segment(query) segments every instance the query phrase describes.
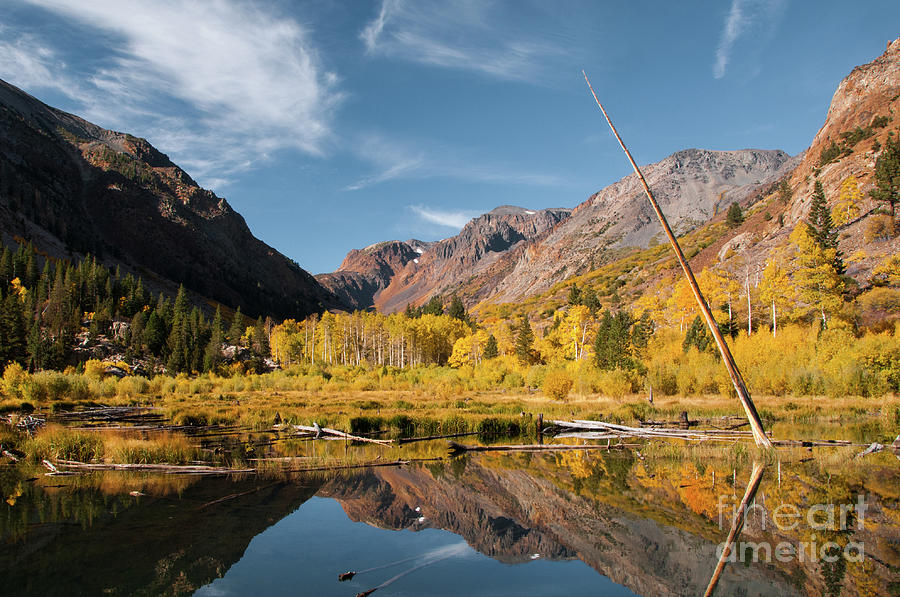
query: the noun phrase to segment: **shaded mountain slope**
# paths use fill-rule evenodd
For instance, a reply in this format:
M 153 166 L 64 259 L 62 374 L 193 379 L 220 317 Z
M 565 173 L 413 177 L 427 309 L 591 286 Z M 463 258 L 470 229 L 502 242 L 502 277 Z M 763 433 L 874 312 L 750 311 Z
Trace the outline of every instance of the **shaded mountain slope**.
M 53 257 L 66 257 L 92 252 L 108 264 L 124 266 L 168 286 L 183 283 L 189 290 L 232 307 L 241 306 L 248 315 L 266 314 L 278 317 L 301 317 L 340 303 L 302 268 L 253 236 L 242 217 L 223 199 L 202 188 L 168 158 L 143 139 L 103 129 L 76 116 L 51 108 L 11 85 L 0 81 L 0 218 L 4 243 L 11 244 L 16 239 L 30 240 Z

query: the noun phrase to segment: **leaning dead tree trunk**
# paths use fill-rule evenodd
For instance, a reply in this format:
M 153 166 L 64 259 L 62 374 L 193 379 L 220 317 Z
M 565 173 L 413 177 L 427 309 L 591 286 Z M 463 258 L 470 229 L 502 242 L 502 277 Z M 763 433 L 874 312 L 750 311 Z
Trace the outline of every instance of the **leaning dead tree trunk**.
M 755 462 L 746 491 L 735 515 L 725 543 L 715 569 L 703 597 L 712 597 L 726 564 L 731 557 L 732 552 L 735 548 L 736 541 L 740 534 L 745 522 L 745 516 L 748 511 L 748 507 L 753 500 L 758 489 L 765 469 L 763 464 Z
M 678 242 L 638 166 L 612 123 L 610 118 L 597 97 L 584 70 L 584 77 L 597 104 L 604 116 L 617 140 L 624 151 L 634 170 L 671 244 L 705 320 L 713 336 L 733 384 L 747 416 L 757 445 L 761 447 L 771 448 L 772 444 L 766 435 L 761 421 L 737 366 L 712 314 Z

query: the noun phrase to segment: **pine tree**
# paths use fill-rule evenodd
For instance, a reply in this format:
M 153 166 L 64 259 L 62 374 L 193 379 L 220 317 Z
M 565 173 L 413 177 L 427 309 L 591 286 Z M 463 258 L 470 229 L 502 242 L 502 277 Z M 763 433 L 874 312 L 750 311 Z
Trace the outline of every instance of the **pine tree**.
M 828 248 L 836 248 L 837 244 L 837 237 L 836 233 L 833 229 L 833 224 L 821 181 L 817 180 L 814 186 L 814 191 L 811 204 L 808 224 L 810 225 L 813 238 L 823 249 Z
M 14 278 L 14 269 L 12 261 L 12 255 L 8 248 L 4 246 L 3 249 L 2 254 L 0 254 L 0 295 L 5 296 L 9 282 Z
M 518 359 L 521 364 L 525 365 L 534 363 L 535 357 L 533 348 L 534 334 L 527 316 L 523 316 L 518 327 L 515 348 L 515 352 Z
M 615 315 L 611 315 L 609 311 L 605 312 L 601 320 L 594 344 L 594 363 L 600 369 L 606 370 L 635 368 L 636 364 L 632 356 L 632 344 L 631 329 L 634 322 L 632 317 L 627 311 L 621 310 Z
M 484 359 L 491 359 L 497 357 L 499 354 L 499 349 L 496 337 L 492 334 L 490 334 L 485 344 L 483 355 Z
M 186 292 L 182 284 L 179 289 L 174 303 L 172 325 L 167 342 L 170 352 L 166 367 L 172 372 L 182 372 L 189 371 L 190 361 L 189 328 L 190 324 Z
M 450 306 L 447 313 L 449 317 L 462 321 L 468 321 L 468 314 L 461 300 L 455 292 L 451 298 Z
M 28 336 L 27 345 L 27 368 L 30 372 L 34 372 L 43 368 L 45 363 L 46 346 L 41 330 L 40 319 L 36 318 L 32 325 Z
M 204 353 L 209 340 L 209 330 L 202 313 L 199 308 L 195 306 L 191 311 L 188 321 L 189 322 L 187 339 L 188 349 L 188 367 L 191 372 L 203 370 Z
M 789 179 L 787 178 L 783 178 L 778 187 L 779 200 L 785 204 L 789 203 L 793 196 L 793 192 L 790 186 Z
M 268 357 L 270 354 L 270 349 L 268 335 L 264 321 L 262 316 L 260 316 L 255 325 L 253 330 L 252 347 L 256 354 L 263 357 Z
M 224 339 L 224 327 L 219 306 L 217 306 L 215 314 L 210 327 L 210 339 L 205 350 L 203 367 L 205 371 L 215 371 L 222 361 L 221 350 Z
M 687 352 L 691 347 L 695 347 L 698 351 L 703 352 L 710 346 L 712 340 L 710 334 L 707 329 L 705 324 L 699 315 L 697 315 L 688 330 L 682 345 L 683 352 Z
M 140 346 L 145 346 L 150 354 L 160 357 L 164 357 L 163 350 L 168 336 L 167 327 L 159 309 L 154 309 L 150 314 L 144 327 L 140 341 Z
M 422 311 L 423 314 L 440 315 L 444 315 L 443 303 L 442 299 L 438 294 L 429 300 L 424 307 Z
M 735 228 L 741 225 L 744 221 L 744 215 L 741 206 L 736 202 L 730 205 L 726 215 L 726 224 L 731 228 Z
M 875 180 L 876 188 L 871 191 L 870 196 L 877 201 L 887 203 L 890 207 L 891 217 L 894 217 L 896 204 L 900 201 L 900 140 L 895 135 L 888 138 L 886 143 L 876 162 L 875 171 Z
M 5 356 L 5 363 L 16 362 L 23 366 L 26 362 L 27 350 L 27 331 L 25 325 L 25 321 L 22 311 L 22 305 L 16 293 L 9 293 L 4 300 L 0 314 L 0 326 L 3 330 L 3 340 Z
M 834 229 L 830 211 L 827 204 L 822 183 L 818 179 L 815 183 L 809 218 L 810 231 L 813 238 L 822 250 L 834 249 L 834 266 L 838 275 L 842 275 L 845 270 L 842 258 L 842 254 L 838 249 L 838 238 L 837 233 Z
M 134 314 L 131 320 L 128 332 L 128 339 L 127 348 L 129 355 L 133 358 L 143 353 L 143 336 L 145 328 L 147 324 L 147 314 L 142 310 Z
M 596 293 L 592 287 L 586 287 L 581 294 L 581 304 L 589 308 L 592 316 L 596 317 L 602 306 Z
M 244 330 L 244 324 L 240 306 L 238 306 L 226 337 L 228 342 L 232 345 L 240 346 Z

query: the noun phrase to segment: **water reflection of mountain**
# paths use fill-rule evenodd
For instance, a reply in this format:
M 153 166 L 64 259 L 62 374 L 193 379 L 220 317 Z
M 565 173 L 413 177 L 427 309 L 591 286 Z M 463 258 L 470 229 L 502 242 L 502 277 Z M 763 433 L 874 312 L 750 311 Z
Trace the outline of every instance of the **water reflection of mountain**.
M 642 515 L 563 488 L 557 479 L 548 478 L 518 462 L 507 468 L 490 459 L 472 459 L 466 466 L 392 469 L 376 469 L 347 480 L 328 482 L 318 494 L 338 498 L 350 518 L 389 529 L 441 528 L 459 534 L 478 551 L 506 562 L 526 561 L 534 553 L 550 559 L 579 558 L 610 579 L 642 595 L 702 595 L 716 562 L 716 541 L 701 535 L 715 536 L 718 530 L 707 526 L 700 535 L 682 528 L 697 522 L 685 520 L 683 525 L 666 524 L 657 519 L 677 519 L 684 514 L 664 505 L 650 505 L 648 509 L 659 508 L 656 518 Z M 716 595 L 794 595 L 799 591 L 783 573 L 773 567 L 736 565 L 726 569 Z
M 252 538 L 296 509 L 318 491 L 316 485 L 253 479 L 236 482 L 225 479 L 203 479 L 186 487 L 179 495 L 168 497 L 110 495 L 97 488 L 34 497 L 28 508 L 26 525 L 4 523 L 0 557 L 4 595 L 186 595 L 225 573 L 241 557 Z M 22 517 L 23 500 L 30 498 L 27 493 L 19 498 L 17 514 Z
M 119 475 L 24 479 L 0 470 L 0 488 L 6 503 L 0 503 L 0 584 L 3 594 L 56 595 L 185 595 L 221 576 L 241 558 L 252 538 L 293 512 L 314 494 L 339 500 L 350 519 L 386 529 L 442 528 L 462 536 L 476 550 L 507 564 L 530 561 L 535 553 L 548 560 L 579 559 L 613 581 L 643 595 L 701 595 L 716 564 L 716 547 L 728 532 L 716 523 L 716 503 L 724 493 L 740 501 L 749 471 L 734 470 L 728 463 L 680 459 L 639 459 L 628 453 L 569 452 L 545 455 L 484 454 L 433 464 L 348 472 L 326 481 L 259 479 L 236 481 L 218 478 L 130 477 Z M 867 558 L 863 563 L 827 566 L 819 562 L 781 562 L 728 565 L 715 595 L 890 595 L 900 563 L 900 473 L 892 459 L 889 465 L 872 458 L 852 468 L 810 461 L 790 469 L 770 465 L 756 498 L 768 510 L 785 502 L 803 508 L 826 503 L 849 504 L 864 494 L 869 507 L 864 524 L 841 533 L 817 533 L 820 546 L 823 540 L 864 542 Z M 750 519 L 742 537 L 755 542 L 807 541 L 817 536 L 808 526 L 787 534 L 763 530 Z M 137 488 L 151 495 L 134 498 L 128 492 Z

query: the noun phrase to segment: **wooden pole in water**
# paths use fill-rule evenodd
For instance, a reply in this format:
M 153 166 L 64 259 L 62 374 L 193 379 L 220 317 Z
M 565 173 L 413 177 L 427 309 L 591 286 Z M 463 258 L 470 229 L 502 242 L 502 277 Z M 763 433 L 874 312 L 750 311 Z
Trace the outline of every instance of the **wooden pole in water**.
M 610 118 L 597 97 L 585 72 L 582 71 L 594 99 L 631 164 L 671 244 L 686 277 L 703 316 L 714 338 L 727 370 L 749 421 L 756 444 L 760 447 L 773 448 L 772 443 L 766 435 L 762 423 L 738 368 L 705 300 L 688 263 L 668 223 L 638 166 L 619 135 Z

